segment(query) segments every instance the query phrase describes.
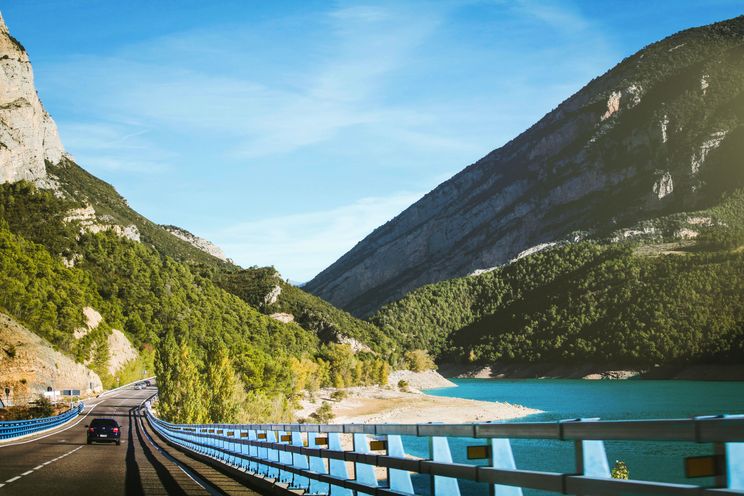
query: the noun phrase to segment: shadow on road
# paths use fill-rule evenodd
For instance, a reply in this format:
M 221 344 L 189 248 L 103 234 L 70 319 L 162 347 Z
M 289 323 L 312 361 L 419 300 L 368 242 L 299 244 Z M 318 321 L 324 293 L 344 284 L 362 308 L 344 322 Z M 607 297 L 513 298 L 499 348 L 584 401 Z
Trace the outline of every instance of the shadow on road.
M 133 440 L 133 426 L 134 420 L 130 409 L 128 436 L 127 441 L 126 468 L 125 485 L 125 494 L 138 496 L 144 494 L 139 468 L 135 456 L 135 446 Z
M 155 470 L 157 475 L 164 487 L 170 495 L 179 495 L 186 496 L 187 493 L 184 491 L 164 465 L 157 459 L 144 439 L 145 435 L 141 431 L 140 424 L 136 419 L 138 407 L 130 409 L 130 438 L 131 436 L 131 423 L 134 422 L 137 433 L 138 442 L 144 453 L 148 461 Z

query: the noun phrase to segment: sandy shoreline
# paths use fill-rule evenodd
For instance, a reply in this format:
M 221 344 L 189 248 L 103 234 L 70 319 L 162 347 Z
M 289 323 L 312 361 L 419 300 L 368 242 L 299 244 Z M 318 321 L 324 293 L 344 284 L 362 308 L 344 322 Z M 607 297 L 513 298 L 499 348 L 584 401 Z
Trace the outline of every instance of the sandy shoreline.
M 296 412 L 296 417 L 306 419 L 326 401 L 332 406 L 335 417 L 330 423 L 362 423 L 366 424 L 387 423 L 425 423 L 429 422 L 464 423 L 509 420 L 541 412 L 537 410 L 504 402 L 493 402 L 427 395 L 416 389 L 405 392 L 393 387 L 368 386 L 362 387 L 347 388 L 348 397 L 335 402 L 331 398 L 332 389 L 321 390 L 315 396 L 315 404 L 306 399 L 301 402 L 302 408 Z

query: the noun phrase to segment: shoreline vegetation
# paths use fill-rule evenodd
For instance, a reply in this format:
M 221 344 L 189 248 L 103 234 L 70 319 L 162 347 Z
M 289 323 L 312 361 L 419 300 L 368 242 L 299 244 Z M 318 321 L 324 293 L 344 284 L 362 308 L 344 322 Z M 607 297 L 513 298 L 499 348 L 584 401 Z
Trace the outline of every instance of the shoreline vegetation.
M 510 403 L 474 400 L 452 397 L 436 396 L 425 393 L 424 390 L 445 387 L 457 387 L 434 370 L 423 372 L 399 371 L 391 373 L 387 386 L 364 386 L 341 389 L 325 388 L 302 400 L 300 409 L 296 413 L 296 417 L 307 422 L 330 423 L 338 424 L 345 423 L 377 424 L 386 423 L 396 423 L 409 424 L 433 422 L 465 423 L 509 420 L 539 413 L 541 411 Z M 314 420 L 311 415 L 322 409 L 333 413 Z
M 452 378 L 501 379 L 573 379 L 596 380 L 626 380 L 630 379 L 663 380 L 739 381 L 744 381 L 744 364 L 700 364 L 659 366 L 644 370 L 606 364 L 602 365 L 587 363 L 571 366 L 564 364 L 545 363 L 533 364 L 507 364 L 488 366 L 478 365 L 444 364 L 438 369 L 444 376 Z

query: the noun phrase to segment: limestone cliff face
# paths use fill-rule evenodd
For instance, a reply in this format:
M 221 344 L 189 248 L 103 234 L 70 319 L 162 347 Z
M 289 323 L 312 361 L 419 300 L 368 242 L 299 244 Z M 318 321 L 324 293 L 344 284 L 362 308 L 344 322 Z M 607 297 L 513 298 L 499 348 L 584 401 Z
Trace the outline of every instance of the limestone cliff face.
M 23 46 L 10 34 L 0 14 L 0 183 L 27 180 L 35 182 L 42 186 L 48 185 L 45 161 L 56 164 L 61 160 L 64 150 L 57 132 L 56 125 L 41 104 L 34 85 L 33 73 L 29 58 Z
M 744 186 L 744 17 L 685 31 L 643 49 L 582 89 L 521 135 L 446 181 L 391 221 L 377 229 L 303 288 L 357 315 L 367 315 L 386 302 L 398 298 L 416 287 L 505 263 L 527 249 L 543 243 L 601 234 L 662 214 L 703 207 L 733 188 Z
M 187 242 L 200 250 L 224 261 L 229 261 L 220 247 L 219 247 L 210 241 L 195 235 L 185 229 L 171 225 L 163 225 L 161 227 L 180 239 Z

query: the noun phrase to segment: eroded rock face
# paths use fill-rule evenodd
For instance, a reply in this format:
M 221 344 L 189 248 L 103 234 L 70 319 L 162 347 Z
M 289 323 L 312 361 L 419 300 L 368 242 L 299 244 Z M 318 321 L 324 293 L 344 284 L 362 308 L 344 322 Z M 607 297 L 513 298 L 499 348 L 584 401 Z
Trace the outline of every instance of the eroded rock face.
M 185 229 L 175 226 L 169 225 L 161 226 L 175 236 L 189 243 L 193 246 L 215 257 L 225 261 L 229 261 L 220 247 L 219 247 L 210 241 L 195 235 Z
M 35 334 L 7 315 L 0 313 L 0 350 L 7 350 L 0 354 L 0 388 L 8 387 L 12 390 L 11 399 L 17 404 L 23 404 L 35 399 L 49 387 L 56 389 L 80 389 L 84 395 L 102 391 L 102 385 L 100 377 L 90 369 L 55 350 L 51 344 Z
M 744 96 L 744 16 L 726 22 L 686 31 L 650 46 L 626 60 L 576 93 L 515 139 L 456 174 L 357 245 L 303 288 L 361 317 L 423 285 L 472 273 L 476 270 L 502 265 L 531 247 L 568 240 L 577 232 L 601 235 L 668 213 L 696 210 L 709 204 L 723 192 L 743 185 L 727 178 L 740 178 L 741 153 L 736 140 L 744 140 L 744 117 L 732 104 Z M 706 97 L 691 98 L 703 91 Z
M 45 161 L 58 164 L 64 152 L 55 124 L 43 107 L 36 92 L 31 65 L 27 53 L 20 43 L 12 37 L 0 14 L 0 183 L 24 180 L 32 181 L 43 187 L 48 187 L 54 183 L 47 180 Z

